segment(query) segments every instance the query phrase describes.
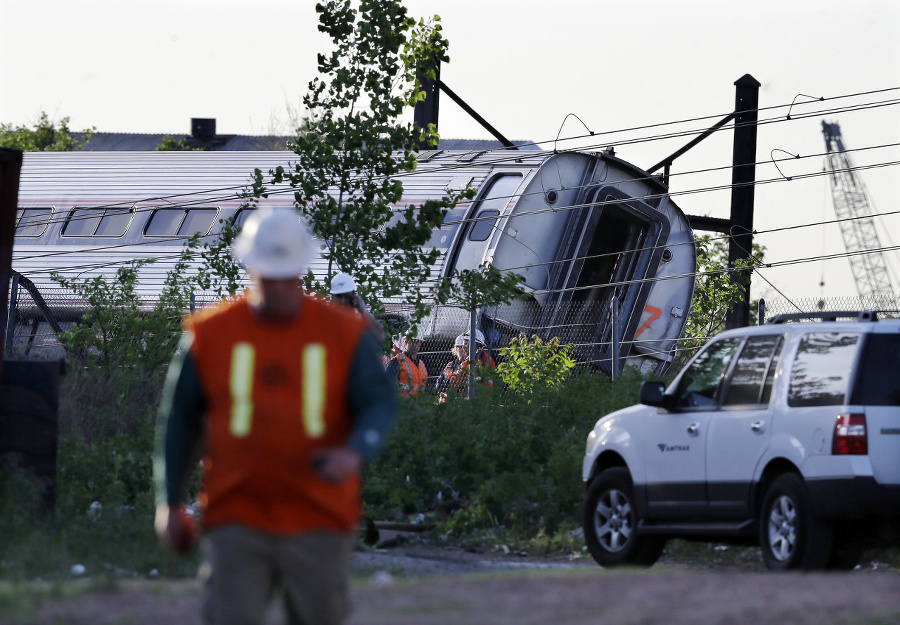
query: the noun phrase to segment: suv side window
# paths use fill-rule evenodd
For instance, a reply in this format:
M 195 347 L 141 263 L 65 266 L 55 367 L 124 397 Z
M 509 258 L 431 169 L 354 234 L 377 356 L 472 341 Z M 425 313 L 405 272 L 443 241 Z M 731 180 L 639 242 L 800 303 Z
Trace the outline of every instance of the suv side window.
M 861 367 L 856 377 L 857 381 L 851 403 L 855 405 L 886 406 L 900 406 L 900 338 L 899 334 L 871 333 L 866 338 L 861 360 Z
M 781 334 L 771 336 L 757 336 L 748 338 L 737 359 L 722 403 L 724 405 L 768 405 L 774 374 L 783 341 Z
M 856 358 L 859 341 L 859 333 L 809 333 L 802 337 L 792 368 L 788 400 L 788 405 L 792 407 L 825 406 L 844 404 L 851 370 Z
M 685 408 L 710 407 L 716 405 L 720 386 L 731 358 L 740 342 L 741 338 L 728 338 L 709 344 L 689 366 L 682 377 L 675 395 L 675 408 Z

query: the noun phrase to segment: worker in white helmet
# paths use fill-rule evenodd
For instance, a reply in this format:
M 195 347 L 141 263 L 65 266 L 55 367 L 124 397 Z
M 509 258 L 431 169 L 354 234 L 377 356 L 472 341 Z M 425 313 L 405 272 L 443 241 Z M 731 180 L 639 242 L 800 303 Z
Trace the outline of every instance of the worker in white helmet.
M 204 476 L 201 500 L 207 564 L 212 568 L 204 589 L 204 614 L 218 625 L 262 623 L 274 589 L 280 588 L 289 622 L 340 625 L 348 614 L 352 551 L 360 515 L 362 466 L 380 450 L 396 417 L 396 394 L 379 361 L 378 348 L 364 320 L 347 308 L 304 294 L 299 282 L 316 250 L 315 242 L 295 211 L 258 210 L 247 220 L 233 250 L 254 282 L 244 295 L 187 317 L 181 348 L 170 366 L 161 407 L 161 445 L 154 464 L 157 486 L 157 530 L 168 545 L 180 552 L 188 551 L 196 537 L 183 503 L 191 473 L 193 451 L 202 445 Z
M 440 392 L 445 393 L 452 385 L 452 381 L 461 363 L 467 359 L 468 355 L 465 351 L 465 346 L 468 342 L 464 339 L 465 334 L 461 334 L 456 337 L 450 350 L 451 358 L 447 363 L 436 381 L 436 386 Z
M 473 362 L 470 358 L 470 333 L 466 332 L 457 337 L 457 341 L 461 343 L 458 349 L 459 361 L 450 361 L 441 376 L 447 380 L 443 383 L 446 388 L 454 388 L 461 393 L 467 388 L 470 370 L 474 371 L 477 388 L 488 390 L 493 386 L 493 375 L 496 365 L 488 350 L 483 332 L 476 329 L 475 334 L 475 358 Z
M 386 368 L 387 375 L 391 379 L 397 379 L 402 396 L 417 395 L 425 390 L 428 383 L 428 373 L 426 365 L 419 355 L 419 351 L 424 341 L 424 329 L 420 326 L 413 326 L 402 336 L 393 337 L 394 352 Z
M 371 314 L 361 296 L 356 291 L 356 284 L 352 276 L 346 273 L 338 273 L 331 279 L 330 290 L 332 299 L 337 302 L 355 309 L 368 323 L 377 343 L 381 344 L 384 342 L 386 334 L 384 328 L 380 322 Z

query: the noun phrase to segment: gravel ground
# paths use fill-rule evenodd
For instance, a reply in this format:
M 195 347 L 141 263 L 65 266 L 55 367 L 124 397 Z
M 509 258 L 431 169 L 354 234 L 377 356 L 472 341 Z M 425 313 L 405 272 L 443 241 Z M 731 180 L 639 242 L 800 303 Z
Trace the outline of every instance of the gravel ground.
M 389 549 L 368 550 L 356 553 L 356 578 L 353 589 L 354 611 L 347 625 L 544 625 L 549 624 L 584 625 L 756 625 L 779 622 L 791 625 L 884 625 L 900 623 L 900 573 L 894 569 L 862 570 L 847 573 L 773 574 L 751 564 L 695 568 L 663 562 L 646 571 L 604 571 L 587 559 L 539 557 L 498 552 L 481 553 L 412 543 Z M 0 619 L 0 623 L 12 625 L 199 625 L 199 586 L 195 580 L 135 580 L 121 583 L 117 591 L 89 592 L 74 600 L 44 604 L 36 613 Z M 283 625 L 284 617 L 276 605 L 267 617 L 267 625 Z

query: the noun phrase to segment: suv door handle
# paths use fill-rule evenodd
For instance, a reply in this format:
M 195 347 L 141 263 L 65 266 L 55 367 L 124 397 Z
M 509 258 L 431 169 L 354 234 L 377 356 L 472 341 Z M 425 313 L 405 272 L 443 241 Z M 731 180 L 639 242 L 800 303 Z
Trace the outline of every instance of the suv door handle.
M 758 421 L 750 423 L 751 430 L 755 433 L 760 433 L 764 432 L 765 426 L 765 421 Z
M 687 427 L 687 431 L 688 435 L 695 437 L 699 435 L 699 430 L 700 422 L 694 422 Z

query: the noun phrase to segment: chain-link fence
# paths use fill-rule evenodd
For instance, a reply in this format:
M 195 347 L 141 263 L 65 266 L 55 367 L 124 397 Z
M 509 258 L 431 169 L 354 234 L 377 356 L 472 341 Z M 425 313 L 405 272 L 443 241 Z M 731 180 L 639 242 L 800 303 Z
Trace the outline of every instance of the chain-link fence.
M 648 372 L 665 370 L 672 360 L 677 340 L 660 335 L 657 324 L 640 325 L 640 317 L 623 310 L 614 315 L 607 305 L 595 302 L 574 302 L 550 307 L 529 301 L 480 309 L 477 313 L 477 329 L 483 333 L 489 351 L 495 362 L 502 362 L 501 349 L 518 335 L 537 336 L 545 341 L 557 337 L 562 345 L 571 345 L 571 354 L 579 364 L 589 365 L 610 374 L 621 370 L 626 364 L 635 365 Z M 17 276 L 12 285 L 6 349 L 7 358 L 60 359 L 67 355 L 57 335 L 79 321 L 88 309 L 88 305 L 63 289 L 44 289 L 39 292 L 26 278 Z M 430 379 L 435 380 L 453 355 L 451 351 L 457 336 L 469 331 L 470 311 L 456 306 L 436 306 L 419 324 L 419 336 L 425 338 L 420 354 L 428 369 Z M 400 300 L 387 300 L 385 304 L 386 312 L 378 317 L 390 336 L 401 337 L 409 328 L 413 309 Z M 193 299 L 196 309 L 219 299 L 213 293 L 197 293 Z
M 678 354 L 677 366 L 687 354 L 704 342 L 671 337 L 673 333 L 662 328 L 664 319 L 645 324 L 639 315 L 632 315 L 624 310 L 615 315 L 608 305 L 597 302 L 573 302 L 545 307 L 534 301 L 518 301 L 507 305 L 483 308 L 477 311 L 477 327 L 484 335 L 489 352 L 496 362 L 502 362 L 501 349 L 518 335 L 537 336 L 545 341 L 557 337 L 562 345 L 571 345 L 571 353 L 577 363 L 601 370 L 609 375 L 622 370 L 625 365 L 636 365 L 644 372 L 662 373 L 670 367 Z M 11 285 L 6 350 L 6 358 L 59 359 L 67 355 L 57 335 L 81 319 L 88 305 L 64 289 L 37 289 L 27 278 L 15 275 Z M 420 352 L 433 383 L 453 356 L 452 349 L 457 336 L 469 331 L 470 311 L 454 306 L 437 306 L 419 323 L 419 335 L 425 339 Z M 884 317 L 900 317 L 900 297 L 844 297 L 823 299 L 765 299 L 760 308 L 760 319 L 764 322 L 782 313 L 876 310 Z M 389 335 L 399 337 L 409 329 L 412 308 L 399 299 L 385 301 L 386 312 L 379 316 Z M 193 305 L 198 308 L 219 300 L 214 293 L 197 293 Z
M 900 298 L 892 296 L 847 296 L 849 297 L 828 298 L 778 299 L 764 300 L 761 309 L 761 323 L 769 320 L 777 315 L 801 313 L 814 313 L 856 311 L 878 311 L 883 318 L 895 318 L 900 316 Z

